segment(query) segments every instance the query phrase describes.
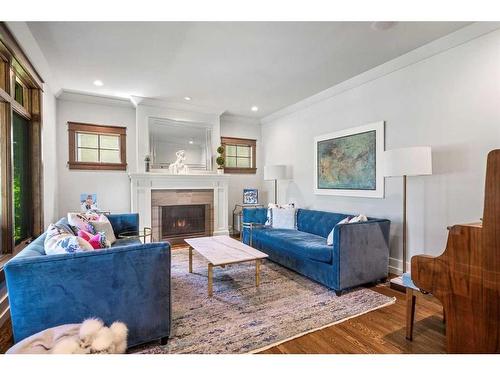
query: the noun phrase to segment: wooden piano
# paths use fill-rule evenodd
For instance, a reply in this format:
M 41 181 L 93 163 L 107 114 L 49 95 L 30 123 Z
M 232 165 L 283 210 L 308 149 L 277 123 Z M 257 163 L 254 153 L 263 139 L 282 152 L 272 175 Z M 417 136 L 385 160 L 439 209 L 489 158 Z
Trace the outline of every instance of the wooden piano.
M 450 228 L 446 248 L 442 255 L 435 257 L 423 255 L 411 257 L 411 273 L 414 283 L 423 291 L 431 293 L 442 302 L 446 320 L 446 329 L 447 351 L 451 353 L 500 353 L 500 150 L 493 150 L 488 154 L 486 178 L 483 222 L 478 224 L 455 225 Z

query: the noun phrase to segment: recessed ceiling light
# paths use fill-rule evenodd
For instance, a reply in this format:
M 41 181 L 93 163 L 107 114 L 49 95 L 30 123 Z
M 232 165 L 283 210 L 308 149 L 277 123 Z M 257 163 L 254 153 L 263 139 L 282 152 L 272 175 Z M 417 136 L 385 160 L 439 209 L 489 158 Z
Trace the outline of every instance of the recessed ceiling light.
M 185 95 L 184 100 L 189 101 L 193 100 L 192 99 L 191 97 L 187 96 L 186 97 Z
M 96 86 L 103 86 L 103 82 L 100 80 L 96 80 L 92 83 Z
M 377 22 L 372 22 L 371 24 L 371 28 L 376 31 L 384 31 L 394 27 L 397 23 L 398 22 L 387 21 L 383 22 L 379 21 Z
M 189 142 L 189 144 L 193 144 L 194 143 L 191 139 Z
M 252 106 L 251 109 L 251 111 L 256 112 L 260 109 L 256 106 Z

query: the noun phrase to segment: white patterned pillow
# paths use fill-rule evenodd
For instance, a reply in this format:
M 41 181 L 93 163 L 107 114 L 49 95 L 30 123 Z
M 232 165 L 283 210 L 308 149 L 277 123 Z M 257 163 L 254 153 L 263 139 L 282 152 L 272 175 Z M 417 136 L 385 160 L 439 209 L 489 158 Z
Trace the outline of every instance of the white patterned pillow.
M 67 217 L 68 219 L 69 224 L 81 230 L 88 232 L 92 234 L 96 234 L 96 232 L 93 227 L 90 223 L 90 219 L 88 218 L 86 214 L 78 213 L 68 213 Z
M 327 245 L 332 246 L 333 244 L 333 239 L 334 231 L 335 227 L 333 227 L 327 238 Z M 336 224 L 345 224 L 349 223 L 349 217 L 347 217 L 345 218 Z
M 272 209 L 275 208 L 280 208 L 285 209 L 292 208 L 296 207 L 294 203 L 290 203 L 283 205 L 281 205 L 273 203 L 269 203 L 268 206 L 267 216 L 267 220 L 265 224 L 266 225 L 272 226 L 273 222 Z
M 100 215 L 99 220 L 95 221 L 90 221 L 90 223 L 93 227 L 96 233 L 104 233 L 107 240 L 112 245 L 115 241 L 116 243 L 116 238 L 112 225 L 109 220 L 105 215 Z
M 296 216 L 296 208 L 279 208 L 275 207 L 271 209 L 272 213 L 272 227 L 278 229 L 297 229 Z
M 349 223 L 366 222 L 368 220 L 366 216 L 367 215 L 361 214 L 359 215 L 354 217 L 349 220 Z
M 50 224 L 48 229 L 44 243 L 45 253 L 48 255 L 72 253 L 93 250 L 92 244 L 80 237 L 74 235 L 74 233 L 70 233 L 64 226 L 55 224 Z

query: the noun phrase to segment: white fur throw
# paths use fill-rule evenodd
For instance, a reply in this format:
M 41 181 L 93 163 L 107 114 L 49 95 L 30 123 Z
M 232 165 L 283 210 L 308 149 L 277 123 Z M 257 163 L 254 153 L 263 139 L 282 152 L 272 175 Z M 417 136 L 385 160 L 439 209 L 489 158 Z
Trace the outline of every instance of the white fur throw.
M 24 353 L 27 354 L 120 354 L 125 353 L 127 346 L 127 340 L 128 330 L 125 324 L 121 322 L 114 322 L 110 327 L 106 327 L 100 319 L 93 318 L 85 320 L 82 324 L 73 324 L 60 326 L 48 329 L 23 340 L 10 349 L 7 353 L 12 354 Z

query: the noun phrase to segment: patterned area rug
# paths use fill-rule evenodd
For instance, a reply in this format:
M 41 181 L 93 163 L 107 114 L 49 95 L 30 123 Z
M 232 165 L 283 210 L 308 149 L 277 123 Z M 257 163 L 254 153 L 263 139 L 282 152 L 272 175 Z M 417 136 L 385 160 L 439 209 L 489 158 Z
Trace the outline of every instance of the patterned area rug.
M 207 265 L 201 256 L 193 251 L 193 274 L 188 273 L 188 249 L 172 250 L 172 334 L 166 346 L 155 345 L 141 348 L 139 352 L 148 354 L 185 353 L 242 353 L 257 352 L 279 343 L 394 303 L 395 299 L 365 288 L 358 288 L 337 297 L 334 292 L 296 273 L 268 260 L 264 261 L 261 267 L 261 284 L 259 288 L 255 287 L 255 266 L 253 262 L 214 268 L 214 291 L 212 299 L 207 297 Z

